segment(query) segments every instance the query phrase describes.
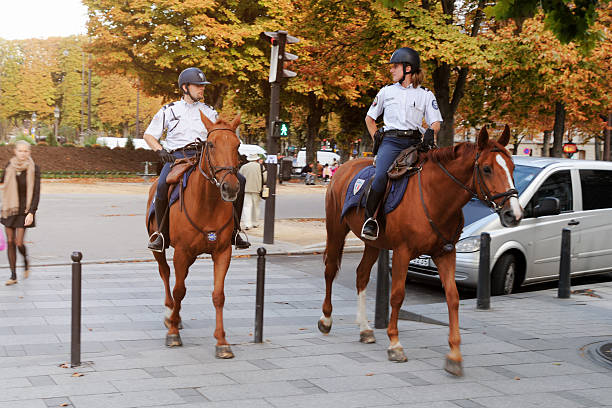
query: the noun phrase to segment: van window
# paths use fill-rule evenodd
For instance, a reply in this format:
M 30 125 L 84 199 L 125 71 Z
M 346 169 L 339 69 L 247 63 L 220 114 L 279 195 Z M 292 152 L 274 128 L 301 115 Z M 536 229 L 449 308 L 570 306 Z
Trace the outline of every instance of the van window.
M 583 170 L 579 170 L 581 183 L 583 207 L 584 210 L 592 210 L 597 209 L 612 208 L 612 171 L 604 170 Z
M 530 201 L 525 209 L 527 216 L 532 217 L 533 210 L 540 200 L 546 197 L 554 197 L 559 199 L 560 203 L 560 211 L 563 212 L 572 211 L 573 207 L 572 186 L 570 172 L 569 170 L 563 170 L 550 175 L 539 188 Z

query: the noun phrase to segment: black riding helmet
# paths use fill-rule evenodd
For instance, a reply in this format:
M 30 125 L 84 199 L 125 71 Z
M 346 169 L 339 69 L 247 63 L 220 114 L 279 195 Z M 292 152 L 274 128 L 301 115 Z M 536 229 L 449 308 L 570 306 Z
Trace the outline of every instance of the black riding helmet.
M 389 64 L 399 63 L 403 64 L 403 68 L 404 74 L 400 82 L 401 83 L 403 82 L 407 74 L 406 69 L 407 65 L 411 66 L 411 73 L 418 73 L 420 70 L 420 58 L 418 52 L 411 48 L 407 47 L 403 47 L 396 50 L 392 55 L 390 59 Z
M 186 69 L 181 72 L 178 79 L 178 83 L 179 87 L 183 93 L 187 93 L 194 101 L 198 101 L 187 91 L 183 90 L 183 85 L 189 84 L 206 85 L 211 83 L 206 80 L 205 74 L 199 68 L 191 67 Z

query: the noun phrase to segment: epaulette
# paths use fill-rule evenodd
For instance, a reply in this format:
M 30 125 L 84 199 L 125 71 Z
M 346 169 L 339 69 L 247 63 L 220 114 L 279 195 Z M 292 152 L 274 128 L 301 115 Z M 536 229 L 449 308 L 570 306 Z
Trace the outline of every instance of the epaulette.
M 163 110 L 165 110 L 170 107 L 174 105 L 175 102 L 171 102 L 167 104 L 162 107 Z
M 430 91 L 427 87 L 421 86 L 422 89 L 426 91 Z

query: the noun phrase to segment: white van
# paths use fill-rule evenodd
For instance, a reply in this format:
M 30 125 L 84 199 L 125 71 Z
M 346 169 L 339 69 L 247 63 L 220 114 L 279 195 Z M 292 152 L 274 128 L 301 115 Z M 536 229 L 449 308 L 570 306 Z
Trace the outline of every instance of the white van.
M 340 162 L 340 156 L 332 151 L 319 150 L 316 154 L 316 161 L 323 165 L 327 164 L 331 165 L 334 161 Z M 306 165 L 306 150 L 302 148 L 298 153 L 297 157 L 293 163 L 294 172 L 300 172 L 302 168 Z
M 558 279 L 562 228 L 571 229 L 571 276 L 576 276 L 612 272 L 612 162 L 513 156 L 515 165 L 514 178 L 521 206 L 525 209 L 525 216 L 518 227 L 506 228 L 500 225 L 499 217 L 478 200 L 472 200 L 464 208 L 465 225 L 459 241 L 456 246 L 457 253 L 455 278 L 458 285 L 476 288 L 478 276 L 480 237 L 481 232 L 488 232 L 491 237 L 491 294 L 510 294 L 522 285 Z M 436 266 L 428 256 L 422 256 L 411 261 L 408 272 L 408 276 L 438 278 Z

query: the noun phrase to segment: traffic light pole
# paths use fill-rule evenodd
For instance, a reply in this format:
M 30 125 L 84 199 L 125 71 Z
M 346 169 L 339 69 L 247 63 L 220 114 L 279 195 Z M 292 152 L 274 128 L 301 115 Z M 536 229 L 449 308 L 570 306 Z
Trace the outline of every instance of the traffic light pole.
M 269 190 L 269 197 L 265 200 L 264 231 L 263 242 L 266 244 L 274 244 L 274 238 L 275 204 L 275 198 L 277 171 L 277 164 L 266 162 L 267 178 L 267 186 Z M 268 155 L 277 155 L 278 148 L 274 133 L 275 128 L 274 123 L 278 120 L 280 108 L 280 82 L 273 82 L 271 85 L 271 90 L 270 109 L 267 140 L 267 151 Z
M 269 38 L 272 45 L 269 80 L 271 87 L 270 107 L 267 140 L 267 146 L 268 160 L 266 161 L 267 179 L 267 184 L 269 191 L 269 195 L 266 200 L 265 207 L 264 232 L 263 241 L 266 244 L 274 244 L 274 238 L 275 206 L 277 173 L 278 165 L 278 139 L 280 135 L 277 132 L 277 123 L 279 122 L 280 108 L 280 89 L 283 78 L 297 76 L 294 72 L 284 69 L 284 62 L 297 60 L 298 56 L 285 52 L 285 46 L 287 43 L 296 43 L 300 40 L 288 35 L 287 31 L 280 30 L 275 32 L 261 32 L 262 38 Z

